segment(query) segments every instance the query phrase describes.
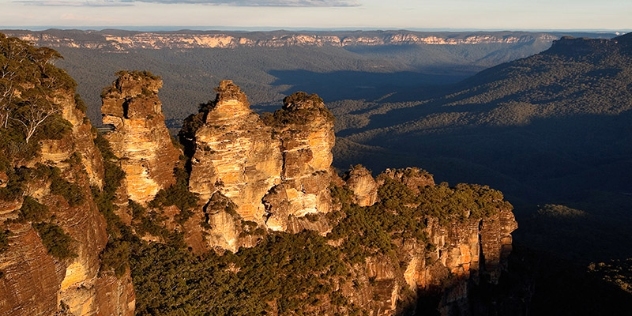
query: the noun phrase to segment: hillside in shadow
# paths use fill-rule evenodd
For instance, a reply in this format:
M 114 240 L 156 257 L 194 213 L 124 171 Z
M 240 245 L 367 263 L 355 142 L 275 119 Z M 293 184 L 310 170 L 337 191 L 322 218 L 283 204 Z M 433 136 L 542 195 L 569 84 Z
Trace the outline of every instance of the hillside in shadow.
M 333 103 L 332 112 L 343 115 L 338 125 L 339 138 L 335 154 L 337 168 L 345 168 L 353 161 L 359 161 L 374 170 L 409 165 L 421 166 L 437 176 L 438 181 L 480 183 L 499 188 L 514 205 L 521 226 L 516 235 L 516 240 L 584 264 L 591 262 L 632 256 L 632 237 L 627 229 L 632 222 L 629 210 L 632 200 L 632 55 L 631 35 L 626 35 L 610 40 L 597 40 L 565 38 L 555 43 L 552 48 L 540 54 L 490 68 L 461 82 L 438 89 L 412 89 L 393 94 L 377 101 Z M 546 209 L 560 210 L 555 205 L 582 212 L 582 217 L 551 216 Z

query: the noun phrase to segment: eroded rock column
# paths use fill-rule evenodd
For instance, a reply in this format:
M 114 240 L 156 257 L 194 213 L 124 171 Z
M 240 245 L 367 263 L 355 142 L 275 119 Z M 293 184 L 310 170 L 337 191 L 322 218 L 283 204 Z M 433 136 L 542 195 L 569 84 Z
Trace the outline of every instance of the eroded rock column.
M 181 153 L 173 144 L 164 120 L 161 107 L 161 102 L 157 95 L 158 91 L 162 86 L 162 79 L 147 72 L 125 72 L 118 72 L 119 78 L 109 87 L 104 91 L 102 110 L 104 124 L 109 124 L 115 129 L 105 135 L 112 147 L 113 151 L 120 159 L 122 168 L 126 175 L 125 185 L 128 198 L 142 204 L 152 200 L 160 189 L 166 188 L 176 182 L 173 171 L 177 164 Z
M 312 213 L 328 213 L 331 209 L 331 199 L 328 188 L 331 182 L 332 176 L 331 164 L 333 160 L 332 149 L 335 143 L 334 126 L 334 117 L 325 106 L 321 98 L 314 94 L 310 95 L 302 92 L 298 92 L 285 98 L 283 107 L 267 120 L 274 126 L 275 138 L 280 140 L 283 157 L 282 183 L 274 188 L 264 199 L 268 207 L 269 217 L 266 223 L 269 228 L 275 230 L 287 230 L 289 216 L 300 217 Z
M 283 163 L 280 150 L 280 141 L 272 137 L 272 129 L 264 124 L 259 115 L 252 111 L 244 93 L 229 80 L 223 80 L 217 90 L 216 100 L 206 105 L 197 116 L 190 117 L 184 125 L 191 126 L 196 120 L 199 125 L 189 131 L 195 147 L 191 162 L 190 191 L 199 194 L 203 201 L 208 201 L 214 193 L 218 192 L 232 201 L 236 206 L 235 212 L 243 219 L 263 224 L 266 211 L 261 199 L 271 188 L 281 182 L 280 176 Z

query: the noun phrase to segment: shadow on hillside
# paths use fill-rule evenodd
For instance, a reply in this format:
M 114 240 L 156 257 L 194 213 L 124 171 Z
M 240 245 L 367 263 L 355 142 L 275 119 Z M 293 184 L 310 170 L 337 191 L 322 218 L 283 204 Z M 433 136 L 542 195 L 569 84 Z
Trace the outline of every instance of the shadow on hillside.
M 434 175 L 437 182 L 446 181 L 453 185 L 463 182 L 485 184 L 502 191 L 507 199 L 517 208 L 515 212 L 521 227 L 515 234 L 516 239 L 533 247 L 544 249 L 583 264 L 593 261 L 632 257 L 632 232 L 628 229 L 632 222 L 630 207 L 632 203 L 632 110 L 618 115 L 582 115 L 533 119 L 524 125 L 506 126 L 493 126 L 482 124 L 467 124 L 459 126 L 459 121 L 445 121 L 440 128 L 424 125 L 415 120 L 420 115 L 410 108 L 372 117 L 369 126 L 362 130 L 338 138 L 334 153 L 334 165 L 344 171 L 352 164 L 361 163 L 378 174 L 386 168 L 397 168 L 416 166 L 427 170 Z M 580 220 L 533 218 L 536 210 L 546 204 L 559 204 L 587 212 L 588 216 Z M 381 128 L 392 116 L 402 120 L 408 116 L 411 120 L 399 128 Z
M 434 87 L 454 83 L 474 73 L 452 73 L 448 71 L 436 74 L 423 72 L 399 72 L 387 73 L 352 71 L 338 71 L 321 73 L 303 70 L 270 70 L 269 74 L 277 78 L 271 85 L 276 87 L 287 86 L 283 93 L 290 94 L 296 91 L 304 91 L 310 93 L 316 93 L 327 102 L 349 99 L 355 99 L 374 100 L 393 93 L 398 93 L 417 87 L 430 86 Z
M 403 306 L 399 315 L 440 315 L 437 306 L 443 304 L 443 312 L 449 315 L 495 315 L 512 316 L 541 315 L 575 315 L 582 316 L 629 315 L 629 303 L 632 299 L 632 294 L 612 283 L 604 281 L 602 276 L 570 261 L 563 260 L 549 254 L 531 249 L 520 244 L 515 244 L 511 255 L 509 256 L 507 270 L 503 272 L 497 284 L 486 282 L 484 278 L 479 282 L 468 281 L 467 290 L 468 296 L 463 305 L 458 301 L 459 295 L 438 288 L 422 291 L 416 301 Z

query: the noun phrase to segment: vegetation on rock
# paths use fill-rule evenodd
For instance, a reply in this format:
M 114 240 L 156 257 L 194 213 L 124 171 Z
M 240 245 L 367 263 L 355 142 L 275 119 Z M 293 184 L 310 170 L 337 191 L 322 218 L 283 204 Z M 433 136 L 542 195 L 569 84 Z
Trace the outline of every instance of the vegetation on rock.
M 0 34 L 0 138 L 2 142 L 2 150 L 13 159 L 28 159 L 38 150 L 37 142 L 42 139 L 48 139 L 52 137 L 62 137 L 69 129 L 67 123 L 62 119 L 60 114 L 61 110 L 56 100 L 62 93 L 74 90 L 76 82 L 62 70 L 53 65 L 51 62 L 62 57 L 59 53 L 49 48 L 36 48 L 24 41 Z
M 1 229 L 0 232 L 0 254 L 7 250 L 9 247 L 9 241 L 8 237 L 10 236 L 11 232 L 8 230 Z
M 55 224 L 46 222 L 41 222 L 33 225 L 34 228 L 38 233 L 44 245 L 47 249 L 49 254 L 60 260 L 62 260 L 76 257 L 77 255 L 73 248 L 73 239 L 68 234 L 64 232 L 62 228 Z

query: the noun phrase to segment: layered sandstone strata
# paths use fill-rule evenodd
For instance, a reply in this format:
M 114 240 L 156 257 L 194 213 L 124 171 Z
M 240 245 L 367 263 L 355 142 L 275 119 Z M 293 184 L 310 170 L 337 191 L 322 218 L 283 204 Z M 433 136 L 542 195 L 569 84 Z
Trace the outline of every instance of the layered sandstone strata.
M 360 206 L 370 206 L 376 203 L 378 196 L 378 184 L 372 176 L 370 171 L 361 165 L 356 165 L 345 175 L 346 186 L 354 193 L 355 202 Z
M 322 100 L 315 94 L 310 95 L 300 92 L 285 98 L 283 108 L 275 112 L 273 116 L 267 120 L 274 128 L 274 137 L 280 141 L 283 160 L 283 168 L 281 173 L 282 183 L 272 189 L 264 199 L 269 215 L 267 223 L 268 228 L 275 230 L 287 230 L 289 216 L 301 217 L 311 213 L 326 213 L 332 210 L 331 199 L 328 188 L 332 179 L 331 164 L 333 160 L 332 149 L 335 143 L 334 126 L 333 116 L 325 106 Z
M 198 193 L 202 201 L 208 201 L 215 192 L 220 193 L 231 200 L 236 206 L 235 212 L 243 219 L 263 225 L 266 212 L 262 199 L 271 188 L 281 182 L 282 158 L 280 150 L 280 142 L 272 137 L 272 129 L 264 124 L 259 115 L 252 111 L 244 93 L 230 81 L 224 80 L 218 88 L 216 100 L 207 105 L 199 115 L 190 119 L 201 120 L 201 125 L 193 132 L 194 144 L 194 153 L 191 160 L 191 170 L 189 188 L 191 192 Z
M 53 315 L 67 313 L 74 315 L 96 315 L 101 312 L 115 310 L 117 315 L 132 315 L 134 311 L 135 297 L 128 271 L 120 279 L 101 271 L 100 255 L 107 243 L 106 222 L 92 198 L 92 188 L 98 190 L 103 186 L 104 172 L 102 156 L 94 142 L 95 135 L 91 124 L 78 104 L 79 100 L 71 90 L 58 90 L 50 101 L 57 106 L 62 117 L 69 123 L 70 131 L 58 139 L 47 139 L 40 142 L 41 150 L 25 165 L 38 176 L 18 180 L 0 176 L 3 180 L 2 185 L 16 185 L 8 181 L 22 181 L 23 196 L 13 201 L 0 201 L 0 229 L 8 228 L 8 248 L 0 254 L 0 315 Z M 60 259 L 53 256 L 34 226 L 42 222 L 47 222 L 57 227 L 72 240 L 69 250 L 75 255 Z M 20 217 L 21 207 L 27 197 L 45 207 L 47 211 L 39 215 L 40 219 Z M 62 193 L 54 193 L 53 182 L 66 188 Z M 56 179 L 46 173 L 36 173 L 35 169 L 59 173 Z M 118 297 L 126 303 L 115 307 L 112 297 Z M 72 191 L 72 201 L 68 200 L 68 190 Z
M 162 86 L 162 79 L 145 72 L 120 72 L 118 78 L 104 92 L 102 110 L 104 124 L 110 125 L 113 130 L 105 134 L 112 147 L 113 152 L 120 160 L 121 167 L 126 175 L 125 187 L 128 198 L 139 203 L 144 204 L 153 199 L 159 190 L 166 188 L 175 183 L 175 179 L 173 171 L 177 164 L 181 153 L 172 142 L 161 107 L 161 102 L 157 95 L 158 91 Z

